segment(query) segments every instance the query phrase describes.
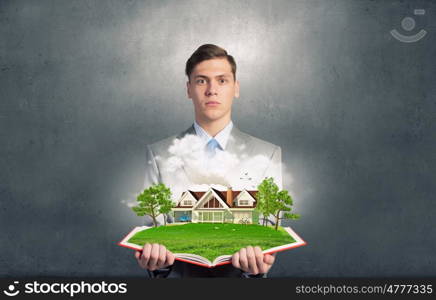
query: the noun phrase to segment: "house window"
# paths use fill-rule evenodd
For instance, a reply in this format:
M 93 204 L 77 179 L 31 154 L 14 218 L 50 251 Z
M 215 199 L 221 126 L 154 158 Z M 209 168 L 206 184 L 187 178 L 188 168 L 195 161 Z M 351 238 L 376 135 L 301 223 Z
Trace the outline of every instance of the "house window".
M 213 212 L 213 221 L 216 222 L 222 222 L 223 220 L 223 213 L 221 212 Z
M 212 199 L 205 203 L 204 204 L 202 207 L 205 208 L 220 208 L 222 207 L 218 200 L 216 198 L 212 198 Z
M 192 206 L 192 200 L 184 200 L 183 205 L 186 206 Z
M 223 212 L 199 212 L 199 221 L 202 222 L 223 222 Z
M 249 201 L 247 200 L 239 200 L 238 202 L 239 206 L 248 206 L 249 205 Z

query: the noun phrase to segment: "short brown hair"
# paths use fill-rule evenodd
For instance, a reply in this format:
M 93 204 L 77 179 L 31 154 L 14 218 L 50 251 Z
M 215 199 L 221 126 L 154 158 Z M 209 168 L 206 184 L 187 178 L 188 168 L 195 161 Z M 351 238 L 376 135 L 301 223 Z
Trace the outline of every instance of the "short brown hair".
M 186 64 L 185 72 L 189 79 L 192 72 L 196 65 L 206 60 L 217 58 L 226 58 L 231 66 L 232 71 L 235 81 L 236 79 L 236 64 L 233 56 L 229 55 L 226 50 L 216 45 L 210 44 L 204 44 L 199 47 L 191 56 L 187 61 Z

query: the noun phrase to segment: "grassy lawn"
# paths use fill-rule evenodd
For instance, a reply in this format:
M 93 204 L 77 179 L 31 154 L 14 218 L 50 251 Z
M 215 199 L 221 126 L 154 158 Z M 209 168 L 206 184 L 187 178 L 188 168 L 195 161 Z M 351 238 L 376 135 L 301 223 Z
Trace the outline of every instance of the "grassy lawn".
M 223 255 L 231 255 L 240 249 L 247 246 L 260 246 L 263 250 L 285 244 L 291 243 L 295 241 L 285 230 L 281 228 L 277 231 L 272 227 L 267 227 L 255 224 L 246 225 L 242 224 L 218 223 L 190 223 L 182 225 L 163 226 L 146 230 L 138 233 L 131 238 L 128 242 L 143 246 L 146 243 L 157 243 L 165 245 L 172 253 L 188 253 L 200 255 L 212 261 L 217 257 Z

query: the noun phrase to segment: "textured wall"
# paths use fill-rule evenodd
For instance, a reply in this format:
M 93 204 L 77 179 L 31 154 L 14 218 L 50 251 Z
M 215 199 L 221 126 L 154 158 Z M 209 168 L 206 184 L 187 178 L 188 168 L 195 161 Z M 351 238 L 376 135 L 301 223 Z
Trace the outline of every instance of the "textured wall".
M 185 94 L 184 63 L 191 53 L 202 43 L 215 43 L 224 47 L 237 58 L 241 95 L 234 105 L 234 122 L 241 129 L 281 146 L 287 169 L 286 183 L 295 199 L 295 208 L 303 217 L 291 225 L 308 241 L 308 246 L 280 254 L 270 276 L 314 277 L 411 276 L 436 276 L 436 268 L 436 186 L 436 83 L 435 2 L 429 1 L 158 1 L 2 1 L 0 8 L 0 275 L 58 275 L 71 276 L 94 275 L 143 275 L 130 250 L 115 246 L 119 239 L 140 221 L 121 201 L 133 197 L 142 185 L 144 145 L 178 132 L 192 123 L 193 109 Z M 423 28 L 429 33 L 417 43 L 401 43 L 388 32 L 395 28 L 404 34 L 414 34 Z M 409 32 L 400 28 L 405 16 L 414 17 L 417 27 Z M 425 15 L 413 15 L 415 8 L 426 9 Z

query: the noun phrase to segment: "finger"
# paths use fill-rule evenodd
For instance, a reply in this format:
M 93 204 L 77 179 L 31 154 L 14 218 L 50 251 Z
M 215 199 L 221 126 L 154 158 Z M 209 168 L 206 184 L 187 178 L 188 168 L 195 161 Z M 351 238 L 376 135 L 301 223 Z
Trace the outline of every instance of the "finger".
M 267 254 L 265 255 L 264 256 L 264 260 L 266 267 L 266 272 L 264 273 L 267 273 L 272 266 L 275 260 L 275 256 L 273 255 Z
M 151 248 L 152 247 L 151 244 L 147 243 L 146 243 L 143 248 L 143 249 L 142 253 L 140 257 L 140 261 L 143 267 L 146 268 L 149 261 Z
M 148 262 L 148 268 L 152 271 L 156 269 L 156 264 L 159 257 L 159 244 L 152 244 L 152 247 L 150 253 L 150 258 Z
M 252 246 L 248 246 L 247 249 L 247 256 L 248 266 L 249 272 L 253 274 L 253 275 L 257 275 L 258 273 L 258 269 L 256 264 L 256 260 L 253 247 Z
M 272 266 L 275 260 L 275 256 L 274 256 L 270 254 L 265 254 L 263 260 L 265 264 Z
M 142 262 L 141 259 L 141 255 L 142 255 L 141 251 L 135 251 L 135 257 L 138 263 L 141 268 L 145 268 L 145 267 Z
M 254 253 L 256 261 L 256 263 L 259 273 L 266 273 L 266 265 L 263 260 L 263 256 L 264 256 L 260 247 L 259 246 L 255 246 L 257 247 L 254 247 Z
M 175 258 L 174 254 L 171 251 L 167 250 L 166 253 L 166 265 L 170 266 L 174 264 Z
M 166 257 L 166 253 L 167 251 L 164 245 L 159 245 L 159 252 L 157 264 L 157 268 L 161 268 L 165 266 Z
M 239 261 L 240 256 L 239 253 L 240 252 L 236 252 L 232 257 L 232 265 L 236 268 L 241 269 L 241 265 Z
M 247 259 L 246 250 L 247 249 L 243 248 L 239 251 L 239 260 L 241 268 L 243 271 L 248 272 L 248 263 Z
M 150 252 L 151 248 L 151 244 L 147 243 L 145 244 L 144 245 L 142 251 L 142 256 L 148 256 Z

